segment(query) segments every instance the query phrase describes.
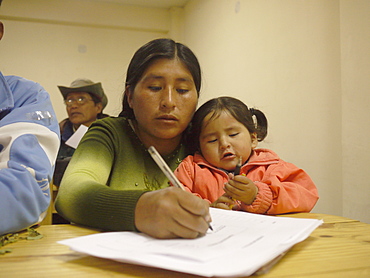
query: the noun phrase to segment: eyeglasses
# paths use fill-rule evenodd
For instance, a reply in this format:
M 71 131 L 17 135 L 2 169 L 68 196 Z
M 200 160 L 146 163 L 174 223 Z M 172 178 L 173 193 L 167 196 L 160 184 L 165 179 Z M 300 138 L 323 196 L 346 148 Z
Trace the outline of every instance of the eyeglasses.
M 89 101 L 93 101 L 93 100 L 85 98 L 86 97 L 78 97 L 77 99 L 71 98 L 65 100 L 64 102 L 67 107 L 71 107 L 74 103 L 77 103 L 77 105 L 82 105 L 88 102 Z

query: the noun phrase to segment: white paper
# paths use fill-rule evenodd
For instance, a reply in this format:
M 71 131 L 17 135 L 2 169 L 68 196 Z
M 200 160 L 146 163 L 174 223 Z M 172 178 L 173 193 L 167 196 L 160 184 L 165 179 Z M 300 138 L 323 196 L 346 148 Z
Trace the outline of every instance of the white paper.
M 132 232 L 116 232 L 102 233 L 64 240 L 59 242 L 78 252 L 84 253 L 94 256 L 129 263 L 143 265 L 209 277 L 215 276 L 222 277 L 248 276 L 290 248 L 295 244 L 307 238 L 314 229 L 321 225 L 322 221 L 314 219 L 303 219 L 268 216 L 210 208 L 213 231 L 209 230 L 205 236 L 197 239 L 173 239 L 165 240 L 155 239 L 144 234 Z
M 71 147 L 76 149 L 80 141 L 84 135 L 87 131 L 88 129 L 89 128 L 82 124 L 80 126 L 74 133 L 65 143 L 67 145 Z

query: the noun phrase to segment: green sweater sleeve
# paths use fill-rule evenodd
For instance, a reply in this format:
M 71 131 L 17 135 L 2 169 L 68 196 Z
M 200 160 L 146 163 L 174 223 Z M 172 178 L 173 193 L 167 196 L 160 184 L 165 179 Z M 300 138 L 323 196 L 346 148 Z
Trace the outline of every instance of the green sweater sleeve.
M 139 198 L 145 191 L 139 190 L 115 190 L 108 187 L 104 187 L 90 182 L 78 184 L 82 189 L 77 191 L 72 187 L 68 187 L 68 179 L 57 196 L 56 207 L 57 211 L 65 218 L 71 221 L 71 222 L 105 230 L 120 231 L 136 231 L 134 220 L 134 213 L 137 202 Z
M 152 159 L 131 128 L 125 118 L 106 118 L 97 121 L 91 126 L 81 141 L 68 166 L 61 183 L 55 205 L 58 212 L 65 218 L 75 223 L 106 230 L 123 230 L 132 231 L 136 230 L 134 221 L 136 204 L 141 195 L 148 191 L 168 187 L 168 181 Z M 184 155 L 183 149 L 181 148 L 165 159 L 172 169 L 176 168 L 177 164 Z

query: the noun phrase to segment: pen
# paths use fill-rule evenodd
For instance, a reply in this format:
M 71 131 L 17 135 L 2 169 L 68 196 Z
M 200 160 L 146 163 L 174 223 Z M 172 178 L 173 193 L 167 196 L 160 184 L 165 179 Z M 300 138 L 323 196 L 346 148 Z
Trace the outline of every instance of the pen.
M 240 173 L 241 168 L 242 164 L 242 155 L 241 157 L 240 155 L 239 160 L 237 164 L 235 169 L 234 170 L 234 176 L 239 175 Z M 233 208 L 234 204 L 230 204 L 229 207 L 231 209 Z M 232 199 L 234 202 L 237 201 L 233 198 Z
M 148 151 L 154 160 L 162 171 L 170 181 L 173 185 L 185 191 L 185 189 L 184 187 L 173 173 L 171 169 L 169 167 L 155 148 L 156 147 L 152 146 L 150 147 L 149 147 Z
M 170 181 L 173 185 L 183 190 L 184 191 L 186 191 L 184 187 L 181 183 L 173 173 L 162 157 L 155 148 L 156 147 L 153 146 L 149 147 L 148 151 L 154 160 L 165 175 Z M 211 229 L 213 231 L 211 224 L 209 224 L 209 229 Z
M 240 174 L 240 170 L 242 165 L 242 155 L 241 157 L 240 155 L 239 160 L 234 171 L 234 175 L 238 175 Z

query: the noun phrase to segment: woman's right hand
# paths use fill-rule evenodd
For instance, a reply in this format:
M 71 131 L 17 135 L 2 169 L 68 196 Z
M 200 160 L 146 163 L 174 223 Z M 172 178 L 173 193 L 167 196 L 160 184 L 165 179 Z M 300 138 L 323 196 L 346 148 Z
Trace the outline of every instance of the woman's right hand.
M 203 235 L 207 232 L 211 218 L 209 212 L 209 205 L 206 201 L 196 197 L 190 193 L 174 187 L 169 187 L 164 189 L 148 192 L 144 194 L 139 198 L 135 211 L 135 225 L 138 230 L 151 236 L 157 238 L 196 238 Z

